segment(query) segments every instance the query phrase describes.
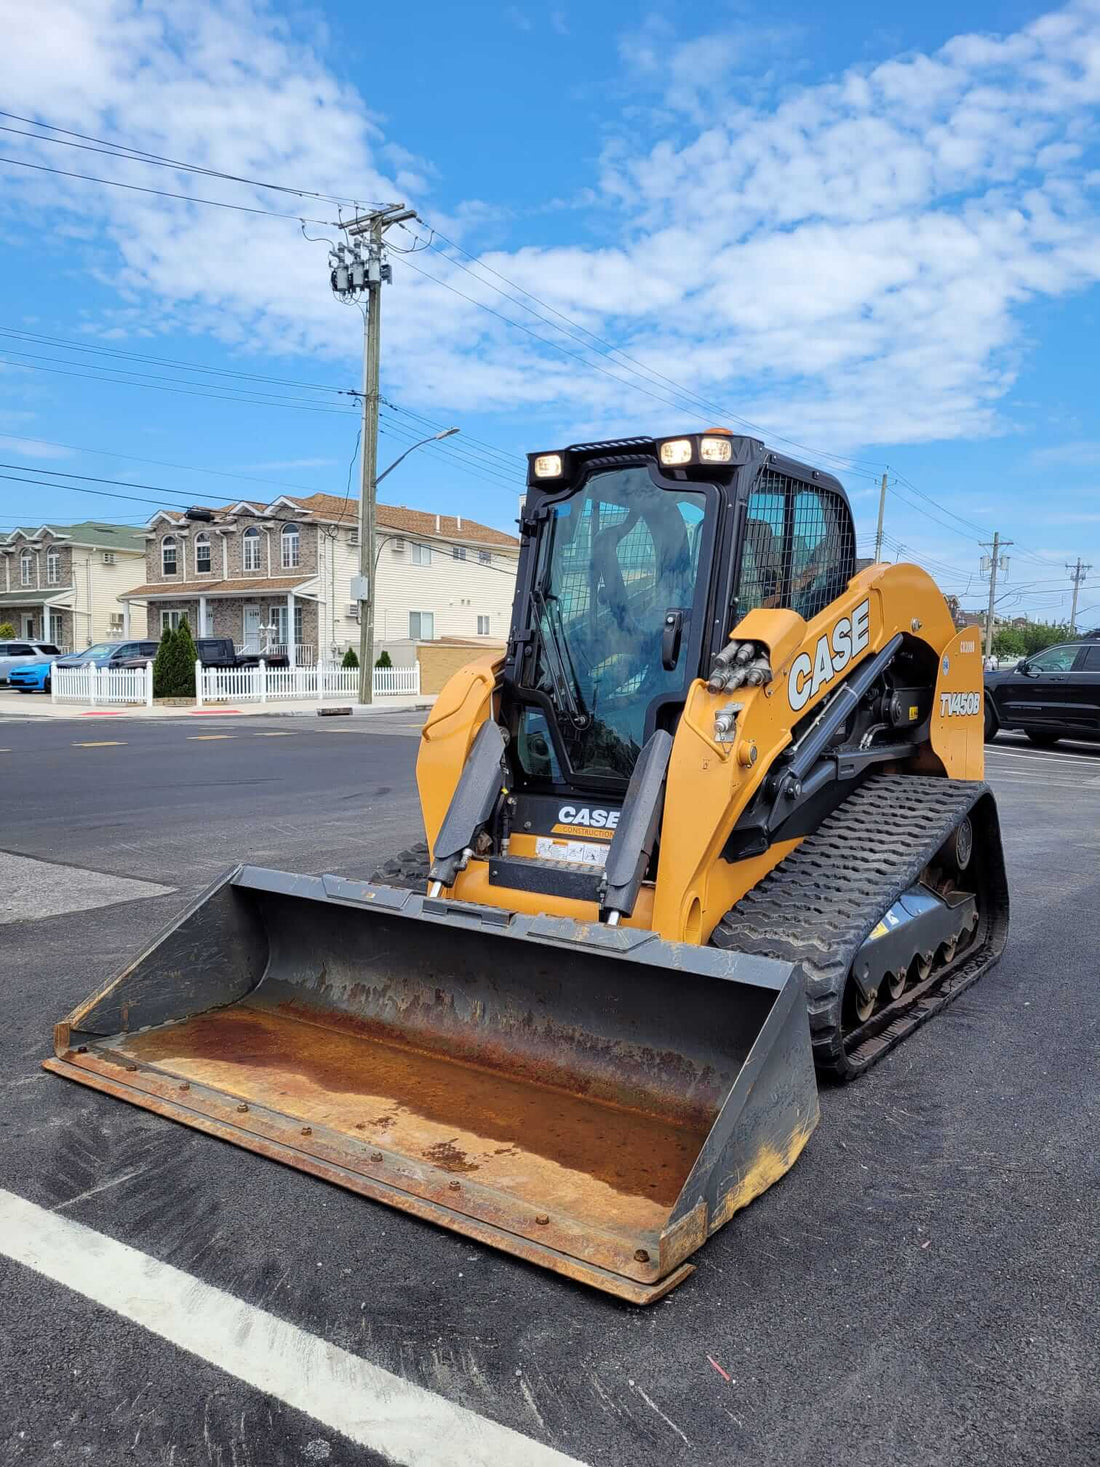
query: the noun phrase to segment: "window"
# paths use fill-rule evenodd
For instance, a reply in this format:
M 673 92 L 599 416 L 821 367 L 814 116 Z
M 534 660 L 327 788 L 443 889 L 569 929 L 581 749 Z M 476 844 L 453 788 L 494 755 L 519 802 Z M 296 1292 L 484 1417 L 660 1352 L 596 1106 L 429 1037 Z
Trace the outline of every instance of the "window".
M 34 557 L 30 551 L 24 550 L 20 557 L 20 582 L 22 586 L 29 586 L 33 584 L 33 569 Z
M 178 628 L 185 614 L 178 610 L 170 610 L 162 609 L 160 613 L 161 627 L 162 632 L 168 628 L 174 630 Z
M 1080 644 L 1068 644 L 1048 648 L 1027 659 L 1028 668 L 1040 672 L 1066 672 L 1072 669 L 1080 648 Z
M 276 645 L 283 647 L 288 646 L 288 628 L 287 609 L 285 605 L 273 607 L 271 618 L 275 628 L 274 638 Z M 294 642 L 296 646 L 302 646 L 303 630 L 303 607 L 297 603 L 294 608 Z
M 1080 670 L 1092 672 L 1100 672 L 1100 643 L 1086 648 L 1082 666 Z
M 490 635 L 490 615 L 477 615 L 477 635 L 482 636 L 486 636 Z
M 434 614 L 427 612 L 409 612 L 409 638 L 418 641 L 425 641 L 434 639 Z
M 243 570 L 248 571 L 255 571 L 260 569 L 260 533 L 255 527 L 251 527 L 244 532 L 243 538 Z
M 457 546 L 452 546 L 452 555 L 454 560 L 459 561 L 464 561 L 467 557 L 467 552 L 465 547 Z
M 766 468 L 759 476 L 749 497 L 737 598 L 738 619 L 755 607 L 790 607 L 809 621 L 841 593 L 854 571 L 854 548 L 849 517 L 840 498 L 830 490 L 814 488 Z
M 117 614 L 112 613 L 109 618 L 109 631 L 112 637 L 119 636 L 123 633 L 124 625 L 124 618 L 121 613 Z
M 431 564 L 431 546 L 413 542 L 412 547 L 412 564 L 417 565 L 427 566 Z
M 167 576 L 174 576 L 177 572 L 177 544 L 174 537 L 169 536 L 162 541 L 162 575 Z
M 490 551 L 482 549 L 478 551 L 478 562 L 482 565 L 492 565 L 492 555 Z
M 46 579 L 48 585 L 57 585 L 60 580 L 60 553 L 54 549 L 47 552 L 46 563 Z
M 204 533 L 199 535 L 194 543 L 195 569 L 196 573 L 210 573 L 212 564 L 211 555 L 211 544 L 208 536 Z
M 281 565 L 283 569 L 291 569 L 300 566 L 300 532 L 297 524 L 286 524 L 281 531 Z

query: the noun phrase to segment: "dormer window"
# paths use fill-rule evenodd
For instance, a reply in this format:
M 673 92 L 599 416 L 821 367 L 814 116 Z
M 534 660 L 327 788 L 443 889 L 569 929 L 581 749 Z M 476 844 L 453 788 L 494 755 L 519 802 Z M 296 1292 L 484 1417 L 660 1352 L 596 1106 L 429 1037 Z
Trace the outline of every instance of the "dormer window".
M 244 531 L 242 539 L 243 543 L 242 563 L 244 571 L 255 571 L 261 568 L 260 542 L 260 531 L 253 526 Z
M 169 536 L 162 541 L 162 574 L 167 577 L 176 575 L 178 567 L 178 558 L 177 543 L 175 537 Z
M 300 566 L 300 533 L 298 524 L 286 524 L 281 531 L 281 565 L 283 569 L 291 569 Z
M 33 570 L 34 558 L 32 553 L 28 550 L 24 550 L 20 557 L 20 584 L 25 587 L 33 585 Z
M 196 573 L 209 573 L 211 569 L 211 546 L 209 537 L 203 532 L 197 536 L 194 543 L 195 569 Z

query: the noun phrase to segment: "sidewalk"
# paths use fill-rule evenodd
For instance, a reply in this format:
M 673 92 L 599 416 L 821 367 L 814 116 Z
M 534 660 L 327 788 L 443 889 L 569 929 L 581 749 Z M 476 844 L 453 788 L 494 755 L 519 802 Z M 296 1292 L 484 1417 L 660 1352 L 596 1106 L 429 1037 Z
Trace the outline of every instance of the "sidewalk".
M 434 702 L 434 695 L 409 696 L 383 695 L 367 707 L 339 697 L 327 698 L 320 704 L 316 699 L 302 700 L 279 699 L 263 703 L 244 700 L 236 703 L 208 705 L 201 707 L 122 705 L 92 707 L 74 703 L 53 703 L 48 695 L 0 690 L 0 720 L 6 717 L 39 717 L 59 719 L 124 718 L 129 719 L 255 717 L 318 717 L 320 708 L 330 711 L 327 716 L 340 716 L 332 710 L 350 708 L 352 718 L 395 712 L 409 712 L 429 709 Z

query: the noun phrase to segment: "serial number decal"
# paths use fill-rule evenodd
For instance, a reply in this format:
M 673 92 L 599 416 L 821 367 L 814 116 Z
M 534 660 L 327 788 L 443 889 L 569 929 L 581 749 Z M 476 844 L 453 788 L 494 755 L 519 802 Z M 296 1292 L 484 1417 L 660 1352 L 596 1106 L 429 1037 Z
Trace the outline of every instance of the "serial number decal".
M 829 633 L 818 638 L 813 658 L 806 652 L 801 653 L 793 660 L 788 678 L 788 695 L 792 710 L 799 711 L 825 686 L 833 680 L 869 643 L 869 599 L 865 599 L 849 616 L 840 618 Z
M 539 858 L 599 866 L 605 865 L 608 845 L 576 841 L 563 841 L 539 836 L 536 840 L 536 853 Z
M 975 642 L 971 640 L 972 641 L 964 641 L 960 642 L 960 653 L 973 653 L 975 650 Z
M 941 692 L 940 697 L 940 717 L 957 716 L 969 716 L 981 714 L 982 709 L 982 696 L 979 692 L 959 693 Z

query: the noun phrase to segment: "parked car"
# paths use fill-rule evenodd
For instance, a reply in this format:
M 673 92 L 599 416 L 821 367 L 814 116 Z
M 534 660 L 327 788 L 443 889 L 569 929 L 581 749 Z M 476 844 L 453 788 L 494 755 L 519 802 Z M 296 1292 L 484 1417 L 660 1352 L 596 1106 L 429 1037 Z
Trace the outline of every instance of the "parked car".
M 58 647 L 52 643 L 36 641 L 32 639 L 21 639 L 0 642 L 0 683 L 9 683 L 11 670 L 26 663 L 39 661 L 44 657 L 49 658 L 59 656 L 60 652 Z
M 985 674 L 985 739 L 994 739 L 1000 729 L 1022 730 L 1035 745 L 1050 746 L 1062 738 L 1100 739 L 1100 639 L 1085 639 L 1049 647 L 1018 662 L 1012 669 Z
M 92 665 L 99 667 L 122 667 L 143 665 L 155 657 L 159 644 L 154 640 L 104 642 L 94 644 L 80 651 L 55 658 L 58 667 L 74 667 Z
M 51 661 L 43 660 L 39 661 L 25 661 L 12 668 L 8 678 L 10 688 L 23 693 L 51 691 Z

